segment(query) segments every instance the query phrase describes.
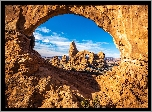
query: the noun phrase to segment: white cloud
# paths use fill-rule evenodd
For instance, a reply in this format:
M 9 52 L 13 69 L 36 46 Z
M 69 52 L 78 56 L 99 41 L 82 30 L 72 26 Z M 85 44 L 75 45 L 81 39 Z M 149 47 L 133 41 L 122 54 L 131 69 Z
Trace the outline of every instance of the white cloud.
M 71 45 L 70 44 L 71 42 L 58 41 L 51 41 L 51 43 L 56 44 L 58 46 L 63 46 L 67 47 Z
M 95 42 L 92 42 L 92 40 L 83 40 L 85 39 L 81 40 L 84 42 L 91 43 L 91 44 Z M 110 43 L 104 42 L 97 42 L 95 43 L 101 44 L 108 44 Z
M 70 42 L 71 44 L 72 40 L 70 40 L 62 36 L 61 36 L 55 32 L 52 33 L 52 35 L 48 36 L 43 35 L 38 32 L 34 32 L 34 35 L 37 40 L 41 40 L 41 41 L 46 43 L 36 42 L 35 50 L 37 50 L 41 55 L 42 56 L 48 56 L 46 57 L 53 56 L 61 56 L 65 54 L 66 55 L 68 55 L 68 50 L 69 52 Z M 80 42 L 74 39 L 74 40 L 76 44 L 76 46 L 79 51 L 86 50 L 90 51 L 91 52 L 97 53 L 101 51 L 105 53 L 106 57 L 113 57 L 117 58 L 120 57 L 120 54 L 114 52 L 108 49 L 102 47 L 103 44 L 110 44 L 106 42 L 94 42 L 91 40 L 81 40 L 84 42 Z
M 41 40 L 42 39 L 42 35 L 41 34 L 37 32 L 33 32 L 33 36 L 34 35 L 36 40 Z
M 45 39 L 41 42 L 50 42 L 49 39 Z
M 36 49 L 36 51 L 38 51 L 42 57 L 43 56 L 49 57 L 56 56 L 62 56 L 64 54 L 61 52 L 53 51 L 45 49 Z
M 53 32 L 53 35 L 59 36 L 60 35 L 55 32 Z
M 45 28 L 47 27 L 42 27 L 35 29 L 44 33 L 48 33 L 52 30 Z
M 91 52 L 98 53 L 99 51 L 103 51 L 103 53 L 105 49 L 103 48 L 101 43 L 97 42 L 92 42 L 91 40 L 87 40 L 87 41 L 82 43 L 76 42 L 77 49 L 80 51 L 83 50 L 87 50 Z
M 109 57 L 120 58 L 120 53 L 105 53 L 105 57 Z
M 108 44 L 110 43 L 104 42 L 99 42 L 102 44 Z

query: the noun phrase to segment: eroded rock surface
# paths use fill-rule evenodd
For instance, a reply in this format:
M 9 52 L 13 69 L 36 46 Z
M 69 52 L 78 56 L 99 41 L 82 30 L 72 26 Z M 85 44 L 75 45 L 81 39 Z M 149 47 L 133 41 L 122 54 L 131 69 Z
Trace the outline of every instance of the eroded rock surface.
M 98 95 L 99 97 L 100 105 L 102 105 L 119 108 L 147 108 L 148 106 L 148 5 L 98 5 L 96 6 L 86 5 L 81 6 L 79 5 L 13 5 L 6 5 L 5 8 L 5 78 L 6 91 L 5 89 L 6 108 L 15 108 L 19 107 L 22 108 L 26 107 L 30 108 L 65 107 L 81 107 L 80 103 L 83 98 L 87 99 L 91 99 Z M 115 67 L 111 72 L 108 72 L 104 75 L 96 77 L 89 77 L 86 75 L 82 75 L 78 73 L 65 71 L 51 67 L 46 66 L 45 61 L 41 57 L 38 52 L 29 49 L 30 42 L 25 35 L 30 36 L 37 27 L 52 17 L 61 14 L 65 14 L 68 13 L 78 14 L 92 20 L 100 27 L 111 34 L 113 38 L 114 42 L 121 53 L 121 61 L 119 67 Z M 93 64 L 93 59 L 89 61 Z M 75 95 L 73 91 L 76 91 Z

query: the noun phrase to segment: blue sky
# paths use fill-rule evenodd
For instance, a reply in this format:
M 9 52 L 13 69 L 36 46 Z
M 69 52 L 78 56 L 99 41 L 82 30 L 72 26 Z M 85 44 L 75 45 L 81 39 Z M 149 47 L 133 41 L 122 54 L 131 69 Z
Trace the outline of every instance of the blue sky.
M 68 55 L 68 52 L 70 44 L 73 41 L 75 41 L 76 46 L 79 51 L 85 50 L 89 50 L 91 52 L 97 53 L 101 51 L 104 52 L 106 57 L 112 57 L 119 58 L 120 56 L 120 52 L 116 47 L 114 44 L 113 39 L 110 35 L 101 28 L 98 27 L 95 22 L 82 16 L 71 14 L 63 14 L 65 15 L 61 15 L 55 16 L 39 26 L 39 27 L 36 28 L 33 34 L 34 34 L 36 41 L 34 49 L 40 53 L 42 57 L 43 56 L 49 57 L 53 56 L 57 56 Z

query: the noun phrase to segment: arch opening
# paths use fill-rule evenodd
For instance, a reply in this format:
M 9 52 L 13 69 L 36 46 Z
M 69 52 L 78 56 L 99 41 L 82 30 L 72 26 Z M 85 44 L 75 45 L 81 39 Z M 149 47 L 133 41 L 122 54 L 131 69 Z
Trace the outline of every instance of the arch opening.
M 119 50 L 115 47 L 112 37 L 106 32 L 101 28 L 96 25 L 96 23 L 85 17 L 72 14 L 64 14 L 62 15 L 54 16 L 44 23 L 37 28 L 35 30 L 34 34 L 36 38 L 36 45 L 34 49 L 39 52 L 44 59 L 50 64 L 63 69 L 70 70 L 82 71 L 91 72 L 102 73 L 105 71 L 111 70 L 113 66 L 118 66 L 117 61 L 121 60 L 120 59 L 120 54 Z M 112 58 L 110 62 L 108 60 L 107 62 L 107 57 Z

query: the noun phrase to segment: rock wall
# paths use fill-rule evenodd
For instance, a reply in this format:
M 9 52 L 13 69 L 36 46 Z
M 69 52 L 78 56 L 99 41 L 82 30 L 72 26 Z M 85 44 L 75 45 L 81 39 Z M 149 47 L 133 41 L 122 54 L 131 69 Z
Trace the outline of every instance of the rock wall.
M 39 87 L 45 88 L 49 88 L 47 84 L 47 79 L 44 75 L 39 77 L 39 75 L 35 75 L 39 70 L 40 66 L 45 66 L 44 61 L 36 51 L 28 49 L 30 43 L 25 35 L 30 36 L 37 27 L 52 17 L 57 15 L 69 13 L 73 14 L 77 14 L 83 16 L 92 20 L 100 27 L 112 35 L 114 42 L 121 53 L 121 62 L 119 67 L 112 70 L 112 72 L 107 73 L 108 75 L 98 77 L 97 81 L 101 88 L 101 92 L 95 93 L 95 91 L 82 91 L 81 90 L 87 88 L 85 87 L 91 88 L 92 83 L 90 86 L 83 85 L 84 88 L 79 89 L 80 93 L 84 95 L 90 92 L 93 98 L 95 94 L 97 94 L 101 97 L 100 104 L 103 105 L 107 105 L 111 102 L 117 106 L 115 107 L 133 107 L 148 107 L 148 44 L 148 5 L 93 5 L 82 5 L 84 6 L 76 5 L 6 5 L 5 8 L 5 69 L 5 76 L 6 92 L 5 90 L 6 107 L 10 108 L 13 107 L 47 107 L 48 103 L 47 101 L 54 101 L 48 98 L 47 94 L 51 94 L 41 90 Z M 50 103 L 49 106 L 50 107 L 60 100 L 60 99 Z M 72 107 L 69 105 L 63 106 L 65 102 L 61 102 L 62 107 Z M 50 83 L 53 85 L 58 85 L 58 83 Z M 51 93 L 55 89 L 49 89 Z M 76 105 L 73 107 L 81 107 L 75 103 Z M 59 73 L 54 72 L 53 76 L 54 75 Z M 43 82 L 41 86 L 41 80 L 44 81 Z M 71 104 L 74 101 L 70 100 Z M 69 94 L 73 94 L 70 91 Z M 73 99 L 72 95 L 70 99 Z M 51 69 L 53 70 L 53 66 Z

